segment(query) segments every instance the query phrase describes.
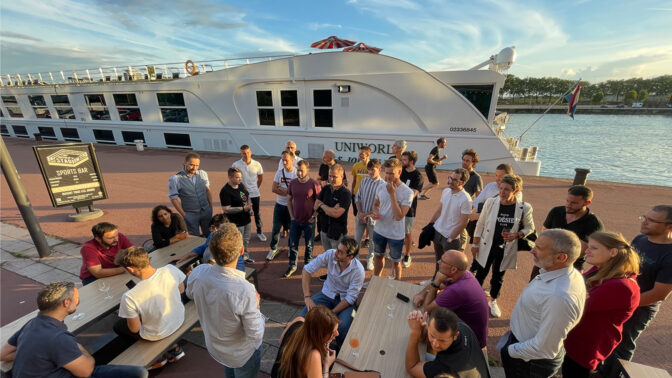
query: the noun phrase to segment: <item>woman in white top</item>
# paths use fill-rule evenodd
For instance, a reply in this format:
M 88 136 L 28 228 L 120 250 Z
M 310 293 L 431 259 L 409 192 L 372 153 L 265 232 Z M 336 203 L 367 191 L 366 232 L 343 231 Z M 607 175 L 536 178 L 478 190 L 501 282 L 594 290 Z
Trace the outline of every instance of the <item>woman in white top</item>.
M 534 231 L 532 208 L 530 204 L 517 200 L 517 194 L 522 188 L 522 180 L 519 176 L 511 174 L 503 177 L 499 186 L 499 195 L 486 200 L 476 226 L 473 243 L 471 249 L 474 259 L 471 270 L 481 285 L 492 267 L 492 273 L 490 293 L 491 300 L 489 304 L 491 314 L 495 317 L 501 316 L 501 312 L 496 302 L 503 282 L 504 275 L 507 269 L 516 269 L 517 263 L 518 239 L 526 237 Z

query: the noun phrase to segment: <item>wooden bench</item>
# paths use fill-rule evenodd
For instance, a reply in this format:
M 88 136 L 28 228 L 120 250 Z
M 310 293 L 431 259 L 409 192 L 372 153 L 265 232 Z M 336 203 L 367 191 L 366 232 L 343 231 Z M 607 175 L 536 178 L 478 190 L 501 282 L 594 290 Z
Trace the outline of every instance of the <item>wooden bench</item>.
M 139 340 L 108 363 L 111 365 L 128 365 L 149 367 L 174 344 L 185 334 L 191 330 L 199 320 L 197 308 L 194 302 L 190 300 L 185 306 L 185 318 L 181 327 L 171 335 L 161 340 L 155 341 Z

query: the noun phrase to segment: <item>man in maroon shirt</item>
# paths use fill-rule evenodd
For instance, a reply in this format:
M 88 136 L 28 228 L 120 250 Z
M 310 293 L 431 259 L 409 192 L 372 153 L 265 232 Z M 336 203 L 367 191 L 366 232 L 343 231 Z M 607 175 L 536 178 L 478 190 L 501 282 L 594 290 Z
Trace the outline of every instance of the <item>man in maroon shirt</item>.
M 102 222 L 92 226 L 93 239 L 86 242 L 82 247 L 80 251 L 83 262 L 80 272 L 80 278 L 84 286 L 100 278 L 126 273 L 124 269 L 115 265 L 114 261 L 117 254 L 120 250 L 134 246 L 123 234 L 119 233 L 116 225 L 106 222 Z

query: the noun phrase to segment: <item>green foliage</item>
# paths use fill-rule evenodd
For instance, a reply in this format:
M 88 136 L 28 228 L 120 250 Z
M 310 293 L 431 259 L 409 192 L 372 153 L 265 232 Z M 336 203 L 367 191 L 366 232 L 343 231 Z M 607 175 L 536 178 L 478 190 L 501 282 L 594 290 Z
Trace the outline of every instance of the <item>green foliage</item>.
M 648 91 L 645 89 L 643 89 L 639 91 L 638 96 L 639 102 L 644 102 L 648 97 Z
M 633 102 L 635 102 L 637 99 L 638 94 L 637 91 L 633 90 L 627 91 L 624 97 L 623 102 L 627 104 Z
M 591 98 L 591 103 L 596 104 L 602 103 L 604 99 L 604 93 L 601 91 L 597 91 Z

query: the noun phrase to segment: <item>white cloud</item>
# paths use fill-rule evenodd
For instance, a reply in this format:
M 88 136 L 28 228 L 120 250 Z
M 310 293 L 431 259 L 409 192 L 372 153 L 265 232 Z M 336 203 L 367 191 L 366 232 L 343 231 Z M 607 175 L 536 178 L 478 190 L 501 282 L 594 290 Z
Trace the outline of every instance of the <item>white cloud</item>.
M 344 27 L 340 24 L 336 24 L 322 23 L 313 22 L 308 25 L 308 29 L 315 31 L 321 29 L 341 29 Z

